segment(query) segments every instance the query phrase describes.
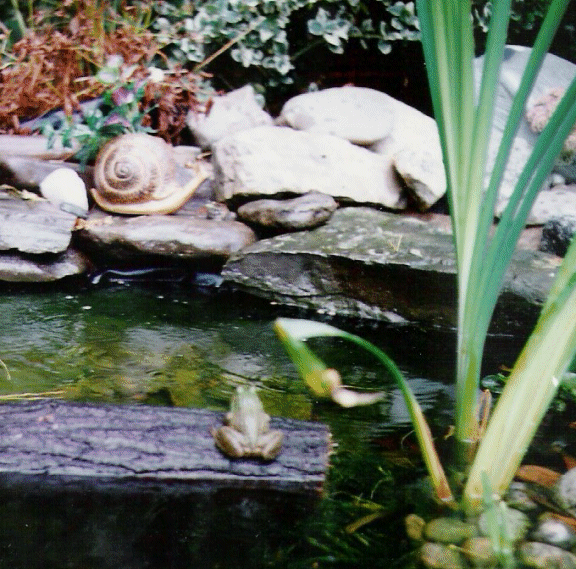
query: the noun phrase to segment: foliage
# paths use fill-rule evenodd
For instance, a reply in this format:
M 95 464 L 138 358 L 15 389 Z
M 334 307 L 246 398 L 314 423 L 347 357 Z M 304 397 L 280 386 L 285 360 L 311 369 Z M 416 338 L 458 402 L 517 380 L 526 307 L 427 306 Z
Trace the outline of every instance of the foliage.
M 505 273 L 532 204 L 576 120 L 576 78 L 572 83 L 540 136 L 494 233 L 492 229 L 494 207 L 510 150 L 528 97 L 542 61 L 569 0 L 554 0 L 539 33 L 512 106 L 487 188 L 484 183 L 498 77 L 506 40 L 511 0 L 495 0 L 486 47 L 484 68 L 478 99 L 475 94 L 473 69 L 474 43 L 469 2 L 438 3 L 433 0 L 419 0 L 417 4 L 431 93 L 443 151 L 457 267 L 458 306 L 455 437 L 459 459 L 468 476 L 463 494 L 463 507 L 472 512 L 482 507 L 483 488 L 487 485 L 499 496 L 506 490 L 556 390 L 576 351 L 576 239 L 571 245 L 557 274 L 534 330 L 518 359 L 486 429 L 477 415 L 480 372 L 485 341 Z M 330 384 L 324 380 L 330 370 L 309 352 L 303 341 L 313 336 L 339 336 L 360 344 L 379 359 L 392 373 L 404 395 L 436 493 L 444 501 L 452 501 L 447 482 L 419 407 L 398 370 L 378 348 L 352 335 L 327 325 L 282 319 L 276 322 L 277 332 L 305 380 L 323 388 L 325 395 L 330 395 Z
M 85 110 L 77 117 L 66 117 L 59 127 L 48 120 L 44 121 L 42 132 L 48 139 L 48 148 L 52 147 L 58 138 L 64 148 L 73 148 L 75 141 L 79 148 L 74 157 L 83 165 L 94 159 L 102 146 L 108 141 L 121 134 L 142 132 L 147 133 L 154 132 L 147 119 L 150 108 L 140 109 L 145 91 L 145 83 L 141 81 L 130 81 L 126 75 L 121 72 L 123 61 L 120 56 L 111 57 L 106 66 L 98 73 L 97 78 L 105 85 L 110 86 L 102 95 L 102 104 L 90 110 Z
M 333 0 L 292 0 L 281 2 L 266 0 L 252 0 L 246 3 L 235 0 L 206 0 L 193 7 L 190 2 L 158 2 L 157 9 L 160 15 L 151 25 L 168 56 L 182 62 L 187 61 L 197 64 L 197 68 L 212 60 L 214 54 L 227 53 L 233 62 L 244 68 L 253 67 L 259 70 L 262 84 L 269 86 L 292 82 L 295 61 L 305 52 L 315 47 L 322 45 L 335 54 L 342 54 L 348 42 L 354 38 L 365 48 L 375 44 L 383 53 L 390 53 L 393 42 L 419 40 L 418 22 L 414 14 L 414 3 L 389 0 L 348 0 L 344 2 Z

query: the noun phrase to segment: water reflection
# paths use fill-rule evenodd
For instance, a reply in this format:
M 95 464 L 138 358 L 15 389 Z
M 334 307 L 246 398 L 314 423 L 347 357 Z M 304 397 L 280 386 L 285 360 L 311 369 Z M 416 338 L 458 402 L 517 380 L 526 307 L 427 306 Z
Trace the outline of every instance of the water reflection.
M 124 403 L 142 403 L 225 409 L 235 384 L 250 381 L 258 383 L 265 408 L 270 414 L 329 423 L 336 445 L 330 472 L 328 496 L 304 527 L 296 524 L 311 506 L 300 506 L 292 497 L 242 494 L 176 497 L 157 492 L 118 495 L 94 491 L 38 490 L 5 479 L 0 487 L 0 558 L 14 567 L 213 567 L 310 566 L 309 558 L 321 559 L 324 540 L 328 549 L 343 547 L 342 528 L 355 519 L 345 499 L 365 496 L 389 509 L 394 520 L 384 518 L 387 527 L 374 526 L 379 532 L 391 534 L 389 543 L 378 542 L 379 562 L 398 561 L 399 511 L 405 507 L 403 486 L 421 475 L 420 458 L 389 450 L 389 434 L 405 435 L 411 430 L 400 393 L 379 365 L 353 346 L 334 340 L 313 343 L 324 360 L 341 371 L 345 382 L 357 388 L 386 389 L 389 395 L 381 404 L 359 409 L 338 410 L 331 403 L 312 400 L 273 333 L 271 322 L 275 316 L 294 316 L 275 307 L 256 306 L 240 296 L 203 296 L 183 290 L 119 287 L 88 290 L 76 293 L 6 294 L 0 297 L 0 356 L 10 371 L 12 381 L 0 381 L 1 394 L 60 390 L 70 399 Z M 360 325 L 354 331 L 379 345 L 400 364 L 434 428 L 442 429 L 451 423 L 454 338 L 452 331 L 407 327 Z M 487 365 L 511 364 L 518 343 L 494 339 L 500 350 Z M 356 548 L 340 552 L 352 567 L 363 563 Z M 370 540 L 370 528 L 362 539 Z M 335 323 L 349 328 L 351 323 Z

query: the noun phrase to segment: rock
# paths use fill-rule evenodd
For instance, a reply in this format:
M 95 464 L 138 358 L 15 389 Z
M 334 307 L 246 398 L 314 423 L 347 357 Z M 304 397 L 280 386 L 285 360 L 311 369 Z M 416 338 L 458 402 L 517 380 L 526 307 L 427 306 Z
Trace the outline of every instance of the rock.
M 510 485 L 506 494 L 505 501 L 507 505 L 515 509 L 528 513 L 533 512 L 538 509 L 538 504 L 531 498 L 528 485 L 523 482 L 517 481 L 513 481 Z
M 475 524 L 468 523 L 456 518 L 450 518 L 444 517 L 434 519 L 427 523 L 424 529 L 424 534 L 425 538 L 431 541 L 449 544 L 459 544 L 469 538 L 477 536 L 478 530 Z
M 415 514 L 409 514 L 405 519 L 405 524 L 406 532 L 409 538 L 416 541 L 421 541 L 423 538 L 423 534 L 424 528 L 426 524 L 423 518 Z
M 22 257 L 14 253 L 0 253 L 0 281 L 9 282 L 43 283 L 56 281 L 68 277 L 81 275 L 88 271 L 90 265 L 86 257 L 81 253 L 72 249 L 68 250 L 62 254 L 37 257 Z
M 576 233 L 576 215 L 572 216 L 568 215 L 561 215 L 563 216 L 550 218 L 544 225 L 542 233 L 539 250 L 557 255 L 563 257 L 566 253 L 568 247 L 572 239 Z
M 576 534 L 572 528 L 560 520 L 549 516 L 542 516 L 538 521 L 537 526 L 532 535 L 533 540 L 550 544 L 570 551 L 576 544 Z
M 456 322 L 455 269 L 452 240 L 449 233 L 415 217 L 395 215 L 368 208 L 355 207 L 337 209 L 327 224 L 310 231 L 287 234 L 261 240 L 229 258 L 223 269 L 222 278 L 257 295 L 290 305 L 351 317 L 364 317 L 384 320 L 401 317 L 409 320 L 453 326 Z M 493 328 L 511 333 L 512 329 L 525 330 L 527 325 L 533 325 L 550 286 L 559 261 L 557 257 L 534 251 L 520 250 L 515 253 L 495 315 Z
M 549 90 L 535 102 L 533 106 L 529 108 L 526 114 L 526 119 L 531 131 L 538 134 L 543 131 L 549 120 L 565 93 L 565 89 L 557 87 Z M 576 127 L 570 133 L 564 143 L 563 152 L 569 160 L 574 157 L 576 150 Z
M 561 508 L 572 516 L 576 516 L 576 468 L 572 468 L 562 475 L 558 481 L 554 489 L 554 496 L 556 501 Z
M 54 171 L 62 167 L 63 162 L 52 162 L 36 158 L 6 155 L 0 155 L 0 179 L 2 183 L 21 188 L 36 189 L 44 178 Z M 77 172 L 87 186 L 93 186 L 93 169 L 90 165 L 80 172 L 80 165 L 72 163 L 65 163 L 67 167 Z
M 135 261 L 145 259 L 171 258 L 175 260 L 224 259 L 255 241 L 256 237 L 251 229 L 238 221 L 222 221 L 180 216 L 141 216 L 129 218 L 106 216 L 99 214 L 91 214 L 83 229 L 78 233 L 79 245 L 111 259 Z
M 316 227 L 326 222 L 339 205 L 331 196 L 317 192 L 311 192 L 290 200 L 256 200 L 239 207 L 237 214 L 244 221 L 265 227 L 286 230 L 298 230 Z
M 427 209 L 446 193 L 446 184 L 440 140 L 435 120 L 415 109 L 391 97 L 386 96 L 394 115 L 393 128 L 388 136 L 374 144 L 371 149 L 384 158 L 388 184 L 407 190 L 412 199 L 422 211 Z M 398 177 L 402 176 L 402 183 Z
M 375 204 L 394 209 L 403 209 L 407 203 L 398 185 L 391 187 L 387 180 L 382 159 L 368 150 L 356 146 L 345 140 L 329 135 L 308 133 L 284 127 L 257 127 L 225 138 L 215 144 L 213 150 L 216 196 L 219 201 L 229 200 L 234 197 L 271 196 L 281 194 L 304 194 L 315 190 L 330 195 L 337 199 L 367 204 Z
M 296 129 L 314 133 L 330 134 L 360 145 L 370 145 L 386 137 L 392 129 L 394 115 L 389 96 L 376 90 L 362 87 L 344 86 L 306 93 L 294 97 L 287 101 L 281 111 L 278 122 Z
M 80 217 L 86 217 L 88 210 L 88 199 L 84 182 L 74 170 L 63 167 L 53 171 L 40 182 L 40 189 L 41 195 L 57 207 Z
M 531 52 L 531 48 L 513 45 L 507 45 L 505 49 L 498 87 L 494 115 L 493 127 L 499 134 L 503 132 L 511 105 L 520 84 L 521 77 Z M 526 107 L 531 108 L 544 95 L 552 88 L 567 88 L 576 73 L 576 64 L 552 54 L 546 54 L 527 103 Z M 537 136 L 531 130 L 526 120 L 520 124 L 518 136 L 533 144 Z M 476 87 L 477 91 L 479 88 L 484 60 L 484 55 L 474 59 L 474 69 Z
M 271 126 L 273 121 L 270 115 L 264 111 L 258 103 L 252 85 L 246 86 L 221 96 L 214 97 L 208 114 L 203 114 L 192 111 L 188 114 L 187 124 L 198 143 L 203 148 L 210 148 L 214 143 L 228 135 L 257 126 Z
M 497 567 L 498 561 L 497 557 L 493 549 L 492 544 L 490 539 L 485 537 L 474 537 L 466 540 L 461 546 L 462 551 L 474 568 L 475 567 Z
M 543 225 L 552 219 L 562 216 L 569 216 L 576 217 L 576 184 L 558 185 L 550 189 L 541 190 L 536 199 L 527 220 L 527 224 L 539 225 Z
M 48 138 L 45 136 L 35 135 L 31 136 L 25 135 L 18 135 L 0 134 L 0 156 L 4 157 L 9 155 L 16 156 L 31 157 L 48 160 L 64 160 L 72 156 L 79 148 L 79 144 L 74 141 L 71 148 L 64 148 L 61 143 L 57 140 L 52 148 L 48 148 Z
M 502 512 L 509 540 L 513 542 L 518 542 L 525 538 L 530 528 L 530 518 L 523 512 L 507 506 Z M 480 515 L 478 523 L 482 535 L 486 536 L 490 536 L 490 513 L 486 511 Z
M 422 564 L 429 569 L 464 569 L 466 566 L 461 554 L 455 549 L 443 544 L 427 542 L 420 548 L 419 558 Z
M 420 211 L 425 211 L 437 202 L 446 192 L 446 178 L 443 163 L 437 152 L 420 149 L 405 148 L 394 154 L 393 159 L 393 167 L 402 179 L 405 185 L 410 188 L 412 197 Z
M 497 90 L 487 172 L 491 172 L 498 144 L 502 136 L 513 99 L 519 87 L 522 74 L 530 55 L 531 49 L 523 46 L 508 45 L 505 49 Z M 576 74 L 576 65 L 553 54 L 546 54 L 541 69 L 537 77 L 526 106 L 530 108 L 544 95 L 552 88 L 566 88 Z M 537 139 L 537 134 L 531 131 L 528 121 L 524 119 L 520 124 L 502 184 L 504 196 L 499 199 L 507 201 L 517 179 L 517 175 L 521 170 Z M 484 55 L 474 59 L 474 68 L 476 91 L 479 91 Z M 497 216 L 502 210 L 505 205 L 499 202 Z
M 74 226 L 76 222 L 76 216 L 62 211 L 47 201 L 39 198 L 26 200 L 11 197 L 7 192 L 0 192 L 0 251 L 16 250 L 28 254 L 60 253 L 66 250 L 70 243 Z
M 576 569 L 576 556 L 555 546 L 538 542 L 525 542 L 520 547 L 520 560 L 528 567 L 539 569 Z

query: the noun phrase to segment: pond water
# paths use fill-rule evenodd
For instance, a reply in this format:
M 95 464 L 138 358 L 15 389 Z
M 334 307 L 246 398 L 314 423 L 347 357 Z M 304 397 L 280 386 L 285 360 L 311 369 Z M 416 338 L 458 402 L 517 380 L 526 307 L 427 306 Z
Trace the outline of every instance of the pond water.
M 138 404 L 155 404 L 226 410 L 236 384 L 255 383 L 268 413 L 329 424 L 335 444 L 324 497 L 315 504 L 305 503 L 288 508 L 278 496 L 271 496 L 263 508 L 247 496 L 235 506 L 239 516 L 222 519 L 213 503 L 201 507 L 188 501 L 131 496 L 129 502 L 105 496 L 55 494 L 4 489 L 0 507 L 0 557 L 15 567 L 225 567 L 406 566 L 411 551 L 402 528 L 403 514 L 414 510 L 423 469 L 413 447 L 407 415 L 400 394 L 378 364 L 349 344 L 324 340 L 313 345 L 326 362 L 340 370 L 347 385 L 388 391 L 383 403 L 360 409 L 341 410 L 329 403 L 317 401 L 307 392 L 271 328 L 277 316 L 312 317 L 234 293 L 205 293 L 178 285 L 118 285 L 45 293 L 7 292 L 0 295 L 0 357 L 9 371 L 9 378 L 0 372 L 0 396 L 7 398 L 13 394 L 55 392 L 55 396 L 75 400 Z M 389 353 L 404 371 L 434 429 L 440 433 L 451 424 L 454 335 L 452 330 L 333 321 L 336 325 L 362 335 Z M 500 364 L 511 365 L 519 346 L 518 339 L 499 337 L 490 339 L 486 367 L 493 372 Z M 378 517 L 371 523 L 351 532 L 349 524 L 378 511 Z M 254 531 L 254 520 L 261 524 L 262 531 Z

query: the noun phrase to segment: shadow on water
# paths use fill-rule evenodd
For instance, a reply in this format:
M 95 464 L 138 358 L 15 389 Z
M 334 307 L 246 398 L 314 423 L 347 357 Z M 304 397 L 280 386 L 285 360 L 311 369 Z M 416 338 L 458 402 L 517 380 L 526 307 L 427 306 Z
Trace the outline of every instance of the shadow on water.
M 351 345 L 332 340 L 312 343 L 323 360 L 340 370 L 347 385 L 388 391 L 383 403 L 362 409 L 341 410 L 310 397 L 271 329 L 275 316 L 310 317 L 237 294 L 199 294 L 180 287 L 116 286 L 72 292 L 37 294 L 3 294 L 0 298 L 0 357 L 9 368 L 11 379 L 0 382 L 0 395 L 29 392 L 60 391 L 62 396 L 73 400 L 186 406 L 225 411 L 235 384 L 251 381 L 258 385 L 266 410 L 273 415 L 328 423 L 335 445 L 324 498 L 310 501 L 284 494 L 243 491 L 179 493 L 168 488 L 112 490 L 39 485 L 8 477 L 0 480 L 0 558 L 13 568 L 216 567 L 407 566 L 409 547 L 402 525 L 402 514 L 413 511 L 420 500 L 417 490 L 423 472 L 418 453 L 414 450 L 408 418 L 400 394 L 380 366 Z M 404 371 L 434 429 L 440 433 L 452 422 L 454 333 L 450 330 L 361 323 L 352 328 L 350 322 L 333 320 L 334 324 L 362 335 L 389 353 Z M 500 364 L 511 365 L 519 348 L 518 339 L 499 337 L 490 339 L 486 367 L 494 371 Z M 353 532 L 346 526 L 375 511 L 374 521 Z

